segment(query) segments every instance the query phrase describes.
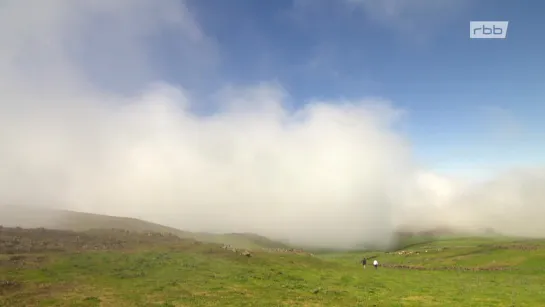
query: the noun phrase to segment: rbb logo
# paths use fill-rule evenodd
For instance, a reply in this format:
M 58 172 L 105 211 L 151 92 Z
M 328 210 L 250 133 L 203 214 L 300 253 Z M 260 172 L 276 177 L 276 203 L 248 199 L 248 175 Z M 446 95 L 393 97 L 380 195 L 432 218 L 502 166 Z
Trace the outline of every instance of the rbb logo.
M 502 39 L 506 38 L 507 31 L 508 25 L 508 21 L 470 21 L 470 38 L 502 38 Z
M 480 30 L 483 35 L 489 35 L 493 34 L 495 35 L 499 35 L 503 34 L 503 29 L 494 25 L 493 26 L 492 28 L 489 28 L 484 25 L 482 27 L 473 29 L 473 32 L 475 36 Z

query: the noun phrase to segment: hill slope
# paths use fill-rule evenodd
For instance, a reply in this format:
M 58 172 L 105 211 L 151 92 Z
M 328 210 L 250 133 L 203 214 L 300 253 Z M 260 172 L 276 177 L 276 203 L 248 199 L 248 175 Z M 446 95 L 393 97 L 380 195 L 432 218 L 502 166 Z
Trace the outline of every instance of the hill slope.
M 122 229 L 131 231 L 146 232 L 172 233 L 182 238 L 189 238 L 204 242 L 226 244 L 236 247 L 252 249 L 255 248 L 286 248 L 286 245 L 255 234 L 223 234 L 201 233 L 190 232 L 138 219 L 95 214 L 62 210 L 41 209 L 37 208 L 8 206 L 0 206 L 0 224 L 8 227 L 41 228 L 65 230 L 82 231 L 93 229 Z

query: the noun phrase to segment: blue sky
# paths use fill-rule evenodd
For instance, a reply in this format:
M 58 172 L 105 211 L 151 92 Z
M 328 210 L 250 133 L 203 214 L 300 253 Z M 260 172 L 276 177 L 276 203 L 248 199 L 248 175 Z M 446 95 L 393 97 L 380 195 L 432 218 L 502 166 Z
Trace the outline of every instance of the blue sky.
M 161 77 L 184 86 L 195 92 L 205 93 L 215 86 L 220 87 L 226 82 L 251 85 L 260 82 L 277 82 L 289 92 L 291 100 L 298 106 L 313 98 L 336 100 L 369 97 L 381 97 L 392 101 L 393 105 L 406 111 L 406 117 L 398 127 L 411 141 L 418 159 L 434 169 L 455 173 L 478 174 L 510 167 L 545 162 L 545 124 L 541 120 L 545 115 L 545 38 L 544 3 L 539 1 L 397 0 L 374 1 L 370 0 L 287 0 L 265 1 L 239 0 L 193 0 L 188 2 L 188 7 L 196 22 L 214 46 L 217 64 L 193 63 L 194 58 L 173 47 L 177 40 L 176 33 L 165 32 L 155 40 L 154 55 L 162 65 Z M 469 20 L 509 20 L 510 24 L 506 40 L 472 40 L 468 38 Z M 202 73 L 187 75 L 188 65 Z

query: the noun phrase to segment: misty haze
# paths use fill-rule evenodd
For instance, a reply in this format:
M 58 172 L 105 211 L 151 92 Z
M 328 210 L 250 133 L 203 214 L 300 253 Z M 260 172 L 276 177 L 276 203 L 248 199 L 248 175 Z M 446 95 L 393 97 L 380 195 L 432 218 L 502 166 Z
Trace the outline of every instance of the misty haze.
M 304 98 L 291 92 L 296 84 L 285 84 L 281 78 L 254 78 L 252 82 L 239 82 L 222 71 L 222 42 L 210 35 L 184 2 L 172 0 L 154 1 L 137 0 L 101 1 L 18 1 L 5 1 L 0 12 L 0 203 L 6 207 L 0 211 L 0 224 L 23 224 L 27 227 L 55 227 L 59 217 L 54 209 L 136 218 L 187 231 L 221 233 L 254 233 L 294 244 L 341 248 L 370 244 L 387 246 L 399 229 L 426 230 L 442 227 L 464 232 L 479 232 L 485 229 L 508 235 L 545 237 L 545 169 L 543 164 L 509 164 L 484 176 L 445 173 L 428 165 L 411 138 L 402 127 L 413 122 L 410 109 L 383 95 L 367 94 L 365 90 L 348 98 L 343 93 L 327 98 L 318 90 Z M 171 33 L 172 54 L 156 52 L 154 38 L 164 32 Z M 500 137 L 511 137 L 513 131 L 503 124 Z M 535 142 L 543 142 L 543 138 L 536 134 Z

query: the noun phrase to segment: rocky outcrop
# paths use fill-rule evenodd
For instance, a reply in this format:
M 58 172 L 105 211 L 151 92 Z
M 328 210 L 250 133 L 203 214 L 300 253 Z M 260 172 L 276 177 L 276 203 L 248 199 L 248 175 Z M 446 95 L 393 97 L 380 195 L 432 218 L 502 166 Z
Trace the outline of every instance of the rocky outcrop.
M 313 256 L 313 254 L 312 254 L 300 249 L 288 248 L 261 248 L 260 250 L 264 252 L 273 253 L 285 253 L 303 255 Z M 245 249 L 238 249 L 230 245 L 223 245 L 222 248 L 237 253 L 239 253 L 248 257 L 251 257 L 251 252 Z
M 301 249 L 289 248 L 262 248 L 263 251 L 273 253 L 286 253 L 304 255 L 313 256 L 313 254 L 307 252 Z
M 223 245 L 222 248 L 247 257 L 252 257 L 252 253 L 250 251 L 243 249 L 238 249 L 229 245 Z

